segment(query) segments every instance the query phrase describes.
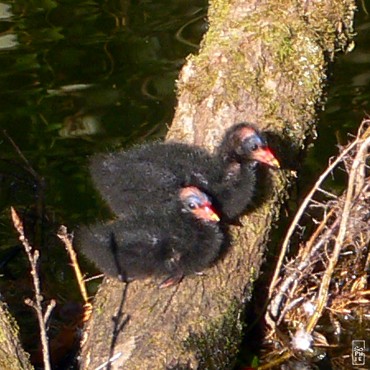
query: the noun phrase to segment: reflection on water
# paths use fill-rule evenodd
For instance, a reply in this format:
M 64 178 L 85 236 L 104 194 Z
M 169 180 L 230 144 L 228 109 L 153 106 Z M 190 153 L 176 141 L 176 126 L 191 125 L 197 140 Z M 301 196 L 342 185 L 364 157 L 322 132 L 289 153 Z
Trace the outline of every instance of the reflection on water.
M 1 21 L 9 19 L 12 17 L 11 5 L 3 3 L 0 3 L 0 19 Z
M 205 29 L 206 1 L 160 1 L 106 1 L 42 2 L 36 6 L 32 1 L 0 2 L 0 100 L 2 104 L 0 115 L 0 125 L 23 153 L 39 175 L 45 178 L 46 184 L 45 194 L 46 203 L 64 222 L 85 221 L 98 216 L 97 204 L 88 181 L 85 167 L 87 155 L 95 151 L 118 147 L 153 137 L 163 136 L 172 118 L 175 99 L 174 82 L 187 54 L 197 51 L 197 46 Z M 2 186 L 9 190 L 0 193 L 0 206 L 2 210 L 10 205 L 31 206 L 40 195 L 36 188 L 31 193 L 29 187 L 17 186 L 17 194 L 12 194 L 11 188 L 19 172 L 16 166 L 7 174 L 0 168 Z M 10 161 L 17 163 L 17 167 L 26 167 L 13 147 L 5 137 L 1 139 L 0 166 L 8 166 Z M 35 181 L 30 177 L 29 182 L 35 187 Z
M 17 37 L 15 34 L 5 34 L 7 35 L 0 36 L 0 50 L 13 49 L 17 47 L 18 46 L 18 42 Z

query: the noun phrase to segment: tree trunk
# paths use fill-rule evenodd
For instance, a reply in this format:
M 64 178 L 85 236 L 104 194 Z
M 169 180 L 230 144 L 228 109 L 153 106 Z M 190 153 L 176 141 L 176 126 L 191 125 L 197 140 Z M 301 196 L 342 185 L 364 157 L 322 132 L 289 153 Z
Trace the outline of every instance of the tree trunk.
M 29 360 L 29 356 L 23 349 L 19 340 L 18 335 L 19 330 L 16 323 L 9 313 L 6 304 L 0 301 L 0 369 L 13 370 L 29 370 L 34 368 L 30 364 Z
M 344 49 L 350 36 L 355 6 L 353 0 L 295 1 L 278 1 L 212 0 L 209 9 L 209 30 L 202 43 L 199 55 L 190 57 L 182 70 L 178 84 L 178 105 L 168 138 L 204 146 L 212 150 L 226 128 L 240 121 L 254 122 L 261 128 L 272 131 L 279 140 L 283 168 L 287 168 L 288 158 L 297 159 L 307 135 L 315 132 L 316 109 L 321 103 L 322 91 L 326 75 L 327 62 L 332 59 L 336 50 Z M 178 286 L 161 290 L 151 281 L 136 281 L 127 285 L 106 278 L 95 299 L 93 316 L 86 330 L 81 363 L 83 369 L 93 369 L 111 359 L 111 369 L 225 369 L 231 367 L 237 353 L 243 326 L 243 309 L 251 294 L 252 284 L 258 275 L 272 223 L 277 219 L 281 205 L 287 196 L 287 189 L 292 173 L 288 170 L 270 172 L 269 194 L 256 211 L 242 218 L 242 226 L 232 228 L 233 243 L 230 251 L 216 266 L 205 271 L 205 276 L 186 277 Z M 285 148 L 282 143 L 289 143 Z

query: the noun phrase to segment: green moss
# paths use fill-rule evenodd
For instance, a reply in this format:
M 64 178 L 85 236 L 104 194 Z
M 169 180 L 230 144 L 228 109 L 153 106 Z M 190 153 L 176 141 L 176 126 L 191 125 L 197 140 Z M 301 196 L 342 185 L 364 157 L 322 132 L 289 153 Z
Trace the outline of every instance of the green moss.
M 104 315 L 105 306 L 106 306 L 107 297 L 104 295 L 99 295 L 99 301 L 95 301 L 94 307 L 95 313 L 95 314 L 100 315 Z
M 219 370 L 229 368 L 234 362 L 239 349 L 239 345 L 241 341 L 243 328 L 242 319 L 242 314 L 244 307 L 242 303 L 236 300 L 231 302 L 228 310 L 224 313 L 223 318 L 209 325 L 203 333 L 191 333 L 185 343 L 186 350 L 195 352 L 195 356 L 198 361 L 198 369 L 215 369 Z
M 245 95 L 255 97 L 268 116 L 279 116 L 281 107 L 288 111 L 294 112 L 294 116 L 302 117 L 302 121 L 314 115 L 321 98 L 323 85 L 326 79 L 325 70 L 327 62 L 334 50 L 339 47 L 343 49 L 347 44 L 352 31 L 352 20 L 354 8 L 351 0 L 339 0 L 330 5 L 330 9 L 336 9 L 336 13 L 328 12 L 328 4 L 319 3 L 304 10 L 297 1 L 283 2 L 270 2 L 260 6 L 253 12 L 246 6 L 244 13 L 235 20 L 230 14 L 235 11 L 233 2 L 222 0 L 212 0 L 210 6 L 209 13 L 210 29 L 202 43 L 202 54 L 190 58 L 195 71 L 194 78 L 189 78 L 185 85 L 178 88 L 185 88 L 191 92 L 193 103 L 198 104 L 212 95 L 212 107 L 216 110 L 223 106 L 243 104 Z M 291 85 L 291 89 L 287 90 L 284 96 L 277 96 L 277 85 L 282 81 Z M 295 129 L 291 130 L 293 135 L 301 129 L 298 121 Z M 340 18 L 343 11 L 346 11 L 344 19 Z M 289 28 L 285 23 L 289 18 Z M 260 55 L 255 55 L 256 51 L 260 51 Z

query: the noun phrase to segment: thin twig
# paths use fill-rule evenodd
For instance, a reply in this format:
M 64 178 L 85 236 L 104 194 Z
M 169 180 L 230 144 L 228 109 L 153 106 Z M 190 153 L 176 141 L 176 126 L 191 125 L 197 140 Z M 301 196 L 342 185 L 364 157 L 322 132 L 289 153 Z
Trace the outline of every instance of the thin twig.
M 326 306 L 333 273 L 337 266 L 342 248 L 353 242 L 350 233 L 356 233 L 357 228 L 353 224 L 359 222 L 362 230 L 365 226 L 367 190 L 370 185 L 366 176 L 366 162 L 370 145 L 370 127 L 365 128 L 370 122 L 368 120 L 363 122 L 356 138 L 325 171 L 321 176 L 302 205 L 289 229 L 284 242 L 283 251 L 279 258 L 280 262 L 277 269 L 269 292 L 272 297 L 266 318 L 272 329 L 269 334 L 270 338 L 280 332 L 276 324 L 277 320 L 286 320 L 285 325 L 294 328 L 297 323 L 304 323 L 310 317 L 305 329 L 300 325 L 301 330 L 309 335 L 314 329 Z M 298 223 L 308 206 L 312 206 L 314 193 L 318 191 L 330 196 L 326 190 L 322 191 L 321 184 L 327 176 L 339 162 L 344 162 L 348 175 L 348 181 L 347 192 L 341 197 L 318 205 L 329 209 L 324 212 L 324 218 L 321 222 L 311 219 L 312 224 L 317 223 L 319 224 L 308 241 L 301 247 L 297 259 L 285 265 L 285 272 L 283 278 L 279 275 L 288 245 L 295 230 L 304 228 Z M 295 355 L 290 346 L 285 346 L 286 337 L 278 335 L 277 341 L 281 344 L 283 349 L 276 354 L 279 358 L 259 368 L 263 369 L 274 368 L 282 359 L 286 360 Z M 344 312 L 346 306 L 353 303 L 368 304 L 367 294 L 361 295 L 353 286 L 349 292 L 353 292 L 341 307 L 341 312 Z M 298 307 L 290 313 L 289 308 L 301 299 L 302 294 L 314 308 L 313 314 Z M 311 269 L 320 267 L 320 271 L 313 274 Z M 285 312 L 289 312 L 290 317 L 284 318 Z M 300 278 L 309 280 L 310 284 L 305 281 L 301 282 Z M 358 237 L 365 243 L 361 233 Z M 328 307 L 329 310 L 335 311 L 334 307 Z M 356 216 L 359 211 L 364 216 Z M 342 299 L 337 297 L 333 294 L 334 299 Z M 278 315 L 279 309 L 283 312 Z
M 337 219 L 325 232 L 325 233 L 313 248 L 308 248 L 307 244 L 302 253 L 297 259 L 296 264 L 290 275 L 286 276 L 278 288 L 275 289 L 274 297 L 272 297 L 268 310 L 269 314 L 275 319 L 272 322 L 268 317 L 268 322 L 272 329 L 276 327 L 275 323 L 277 324 L 282 321 L 284 312 L 279 314 L 279 309 L 282 303 L 283 298 L 286 297 L 287 292 L 291 285 L 299 280 L 305 269 L 307 269 L 312 262 L 311 260 L 313 256 L 322 246 L 328 240 L 330 236 L 333 232 L 338 226 L 339 223 Z M 293 287 L 291 290 L 291 296 L 294 292 L 295 288 Z
M 310 333 L 316 325 L 323 312 L 327 299 L 331 278 L 339 257 L 340 252 L 346 236 L 347 226 L 350 216 L 350 212 L 352 204 L 353 198 L 357 189 L 355 189 L 357 179 L 359 175 L 359 170 L 361 170 L 365 162 L 364 155 L 370 144 L 370 137 L 368 137 L 361 145 L 355 158 L 350 174 L 348 184 L 348 189 L 338 233 L 332 254 L 329 259 L 329 263 L 322 278 L 322 282 L 320 286 L 317 302 L 316 309 L 309 322 L 306 328 L 306 332 Z M 358 144 L 359 138 L 354 142 Z
M 323 182 L 326 178 L 351 150 L 356 146 L 358 142 L 358 138 L 348 146 L 321 175 L 311 190 L 302 203 L 293 220 L 289 228 L 283 243 L 279 257 L 270 286 L 269 291 L 269 298 L 271 298 L 275 290 L 276 284 L 283 262 L 285 256 L 289 245 L 290 239 L 300 220 L 312 198 Z
M 46 326 L 50 318 L 52 311 L 56 305 L 56 301 L 53 299 L 52 299 L 47 307 L 47 308 L 44 315 L 44 320 Z
M 105 275 L 103 274 L 97 274 L 99 275 L 92 276 L 88 278 L 85 278 L 84 281 L 85 283 L 98 279 L 104 278 Z
M 20 149 L 10 136 L 8 134 L 5 129 L 4 131 L 3 129 L 3 133 L 6 138 L 7 138 L 18 154 L 19 156 L 24 162 L 26 164 L 26 168 L 31 174 L 38 182 L 41 182 L 42 180 L 38 174 L 33 168 L 30 163 L 24 155 Z
M 59 229 L 57 236 L 62 240 L 68 253 L 77 279 L 81 294 L 85 303 L 88 304 L 88 296 L 83 276 L 82 274 L 77 260 L 77 256 L 72 244 L 73 236 L 72 234 L 68 234 L 66 227 L 62 225 Z
M 43 298 L 41 294 L 40 283 L 38 275 L 38 267 L 39 251 L 35 250 L 32 254 L 32 249 L 26 237 L 25 237 L 23 224 L 18 215 L 13 207 L 11 207 L 11 214 L 14 225 L 19 234 L 19 239 L 24 247 L 30 263 L 31 269 L 31 274 L 35 290 L 35 301 L 26 298 L 25 303 L 31 306 L 36 312 L 40 330 L 40 334 L 43 352 L 43 361 L 45 370 L 51 370 L 48 339 L 47 334 L 45 317 L 49 318 L 51 311 L 55 305 L 55 300 L 51 301 L 46 310 L 47 315 L 43 316 L 42 305 Z

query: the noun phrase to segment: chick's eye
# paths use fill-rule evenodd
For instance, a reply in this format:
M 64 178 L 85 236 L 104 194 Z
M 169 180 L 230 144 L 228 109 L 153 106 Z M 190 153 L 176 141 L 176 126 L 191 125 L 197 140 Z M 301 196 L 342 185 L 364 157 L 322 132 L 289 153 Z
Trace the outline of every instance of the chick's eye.
M 251 151 L 256 151 L 257 150 L 259 146 L 258 147 L 257 143 L 253 143 L 251 146 Z
M 197 207 L 197 205 L 193 202 L 189 202 L 188 205 L 189 208 L 192 209 L 196 209 Z
M 258 150 L 259 148 L 263 146 L 263 143 L 261 139 L 257 136 L 254 136 L 250 138 L 248 142 L 248 147 L 251 152 Z

